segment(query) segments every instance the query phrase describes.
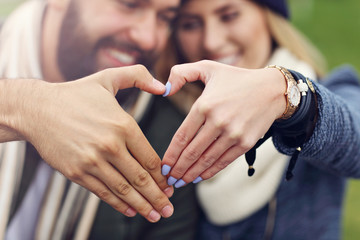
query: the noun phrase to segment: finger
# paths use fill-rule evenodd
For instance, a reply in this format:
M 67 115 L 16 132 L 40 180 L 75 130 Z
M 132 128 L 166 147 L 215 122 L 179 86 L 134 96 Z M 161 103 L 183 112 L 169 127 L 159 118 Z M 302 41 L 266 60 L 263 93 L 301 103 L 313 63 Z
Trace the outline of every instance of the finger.
M 183 177 L 182 180 L 187 183 L 192 182 L 209 168 L 213 166 L 216 162 L 221 160 L 221 156 L 233 146 L 234 146 L 235 142 L 230 140 L 224 136 L 220 136 L 202 155 L 199 159 L 186 173 Z M 222 164 L 230 164 L 230 162 L 225 162 Z
M 230 148 L 209 168 L 200 175 L 201 179 L 203 180 L 208 179 L 216 175 L 216 174 L 227 166 L 240 156 L 244 154 L 247 150 L 238 145 L 235 145 Z
M 128 181 L 152 206 L 159 213 L 164 217 L 170 217 L 173 212 L 173 207 L 168 198 L 164 193 L 159 187 L 149 173 L 140 166 L 137 162 L 132 156 L 128 155 L 124 160 L 128 165 L 121 164 L 121 166 L 117 163 L 120 161 L 115 161 L 114 165 L 122 172 L 124 176 Z M 160 163 L 159 166 L 159 176 L 160 174 Z M 132 206 L 137 210 L 136 206 Z
M 208 148 L 216 139 L 220 134 L 220 130 L 213 127 L 213 125 L 205 122 L 205 123 L 190 143 L 186 147 L 182 152 L 179 158 L 175 164 L 172 169 L 169 175 L 176 179 L 181 179 L 188 170 L 192 166 L 197 163 L 199 159 Z M 205 169 L 209 167 L 208 165 L 206 168 L 199 172 L 197 176 L 199 176 Z M 187 182 L 189 181 L 184 181 Z
M 111 190 L 111 192 L 128 204 L 136 211 L 147 219 L 152 222 L 157 222 L 161 217 L 159 213 L 146 198 L 142 193 L 138 192 L 135 185 L 133 180 L 128 178 L 126 174 L 122 175 L 110 164 L 103 163 L 101 166 L 95 166 L 89 169 L 89 173 L 98 178 L 102 180 L 107 187 Z M 123 162 L 128 163 L 127 166 L 130 168 L 125 171 L 123 169 L 119 172 L 126 172 L 133 173 L 132 165 L 131 162 L 136 161 L 133 159 L 123 159 Z M 146 176 L 149 174 L 141 168 L 139 176 Z M 137 179 L 138 174 L 134 174 L 134 178 Z M 164 197 L 166 200 L 167 198 L 165 195 Z
M 162 83 L 155 79 L 143 65 L 135 65 L 131 66 L 118 68 L 112 68 L 106 69 L 97 73 L 99 75 L 99 79 L 104 86 L 115 95 L 119 89 L 123 89 L 128 88 L 135 87 L 148 92 L 159 95 L 165 93 L 165 87 Z
M 161 160 L 155 151 L 145 137 L 140 129 L 136 124 L 133 131 L 130 131 L 132 135 L 128 137 L 126 144 L 128 149 L 140 165 L 149 173 L 161 190 L 173 193 L 173 188 L 168 189 L 169 187 L 166 180 L 168 180 L 161 173 Z
M 122 154 L 117 158 L 125 160 L 126 164 L 123 164 L 116 159 L 114 159 L 113 164 L 129 181 L 135 188 L 138 191 L 151 203 L 153 207 L 165 217 L 170 217 L 173 211 L 173 207 L 167 196 L 171 196 L 173 192 L 173 188 L 168 186 L 165 177 L 161 175 L 161 160 L 142 133 L 139 127 L 135 124 L 133 131 L 129 131 L 132 135 L 127 137 L 126 147 L 127 147 L 126 151 L 118 151 Z M 129 150 L 132 155 L 128 154 L 123 154 Z
M 77 181 L 77 183 L 86 188 L 92 192 L 115 209 L 116 210 L 129 217 L 134 217 L 137 213 L 130 205 L 126 203 L 115 195 L 108 187 L 99 180 L 96 178 L 90 175 L 85 175 L 81 180 Z
M 194 111 L 190 111 L 189 115 L 185 119 L 173 137 L 169 146 L 167 150 L 164 155 L 162 163 L 162 174 L 167 175 L 175 164 L 178 159 L 183 151 L 188 145 L 199 131 L 203 125 L 205 120 L 205 116 L 199 113 L 197 109 L 194 109 Z M 173 183 L 168 181 L 168 185 L 169 184 Z
M 170 72 L 169 78 L 168 79 L 168 83 L 170 83 L 171 89 L 168 93 L 169 97 L 170 96 L 174 94 L 182 88 L 186 83 L 191 82 L 198 81 L 198 80 L 202 81 L 206 84 L 208 79 L 211 74 L 211 70 L 210 72 L 208 67 L 206 71 L 203 70 L 205 66 L 213 64 L 209 61 L 200 61 L 200 62 L 177 65 L 173 66 Z

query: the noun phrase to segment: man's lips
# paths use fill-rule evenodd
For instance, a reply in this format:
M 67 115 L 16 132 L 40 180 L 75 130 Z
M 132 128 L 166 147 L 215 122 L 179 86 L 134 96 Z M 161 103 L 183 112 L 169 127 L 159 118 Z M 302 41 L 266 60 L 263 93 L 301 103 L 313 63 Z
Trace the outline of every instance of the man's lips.
M 137 53 L 130 53 L 113 48 L 105 48 L 103 50 L 105 54 L 110 60 L 112 64 L 112 65 L 119 66 L 127 66 L 136 64 L 136 62 L 138 58 Z

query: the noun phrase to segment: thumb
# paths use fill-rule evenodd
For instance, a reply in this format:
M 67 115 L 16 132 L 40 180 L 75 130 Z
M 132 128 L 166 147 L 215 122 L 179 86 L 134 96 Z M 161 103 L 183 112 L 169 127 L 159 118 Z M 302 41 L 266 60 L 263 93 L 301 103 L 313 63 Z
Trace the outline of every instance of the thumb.
M 168 81 L 166 85 L 168 89 L 163 96 L 170 96 L 174 94 L 180 90 L 186 83 L 197 81 L 199 80 L 206 84 L 212 72 L 212 68 L 213 62 L 206 60 L 199 61 L 199 62 L 176 65 L 172 67 Z
M 98 79 L 102 85 L 115 95 L 119 91 L 117 90 L 135 87 L 153 94 L 159 95 L 165 93 L 165 86 L 159 81 L 154 78 L 146 68 L 142 65 L 135 65 L 131 66 L 106 69 L 97 73 L 100 77 Z

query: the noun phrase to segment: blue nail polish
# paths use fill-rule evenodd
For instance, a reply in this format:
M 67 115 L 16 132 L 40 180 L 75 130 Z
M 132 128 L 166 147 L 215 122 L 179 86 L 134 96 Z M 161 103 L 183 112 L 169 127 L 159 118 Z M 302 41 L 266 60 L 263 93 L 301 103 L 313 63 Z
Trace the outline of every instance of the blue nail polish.
M 203 180 L 200 176 L 196 178 L 193 182 L 195 184 L 199 183 L 199 182 L 203 181 Z
M 163 94 L 163 98 L 164 97 L 168 96 L 171 90 L 172 84 L 169 82 L 167 82 L 165 86 L 166 88 L 165 93 Z
M 165 164 L 165 165 L 162 166 L 162 171 L 161 171 L 163 176 L 164 176 L 168 175 L 171 169 L 171 167 L 170 166 Z
M 176 181 L 177 183 L 177 179 L 171 176 L 170 176 L 167 181 L 168 185 L 173 185 Z
M 185 182 L 181 179 L 177 181 L 174 186 L 176 187 L 174 188 L 179 188 L 185 185 L 187 183 Z

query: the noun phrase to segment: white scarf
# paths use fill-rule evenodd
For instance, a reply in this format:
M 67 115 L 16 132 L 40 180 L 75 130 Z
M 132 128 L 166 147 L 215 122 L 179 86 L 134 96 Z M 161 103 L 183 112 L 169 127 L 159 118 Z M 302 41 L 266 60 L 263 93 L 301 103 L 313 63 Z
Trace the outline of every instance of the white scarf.
M 197 185 L 197 194 L 200 204 L 204 211 L 209 221 L 217 225 L 225 225 L 245 219 L 263 207 L 274 197 L 288 163 L 288 156 L 279 153 L 275 148 L 270 138 L 257 149 L 256 160 L 254 166 L 256 173 L 250 178 L 247 174 L 248 166 L 243 155 L 214 177 Z M 272 56 L 268 64 L 270 65 L 275 64 L 297 71 L 315 80 L 316 75 L 312 68 L 307 64 L 299 60 L 286 49 L 277 49 Z
M 3 26 L 0 33 L 0 78 L 20 78 L 24 77 L 41 78 L 41 73 L 38 58 L 38 48 L 40 33 L 40 29 L 35 22 L 41 21 L 42 16 L 42 12 L 29 12 L 23 11 L 24 6 L 17 10 L 7 21 Z M 23 167 L 26 143 L 22 141 L 4 143 L 0 144 L 0 222 L 0 239 L 3 238 L 8 221 L 10 211 L 12 204 L 12 198 L 15 197 L 20 183 L 20 178 Z M 34 39 L 27 36 L 36 36 Z M 43 4 L 40 0 L 37 4 Z
M 67 237 L 67 231 L 71 231 L 72 227 L 69 223 L 75 224 L 72 220 L 76 219 L 78 222 L 75 232 L 74 239 L 87 239 L 91 229 L 98 207 L 100 201 L 98 197 L 73 182 L 66 192 L 66 178 L 61 174 L 55 171 L 48 185 L 48 191 L 44 194 L 39 213 L 39 218 L 35 228 L 35 236 L 27 236 L 31 239 L 61 239 Z M 40 63 L 40 52 L 42 20 L 46 6 L 46 1 L 40 0 L 32 0 L 25 3 L 10 15 L 0 32 L 0 78 L 28 78 L 43 79 Z M 25 156 L 25 142 L 0 143 L 0 239 L 3 239 L 9 216 L 9 211 L 14 198 L 18 190 Z M 134 107 L 129 109 L 130 113 L 136 120 L 140 120 L 146 108 L 152 95 L 142 92 Z M 65 194 L 65 201 L 61 202 Z

